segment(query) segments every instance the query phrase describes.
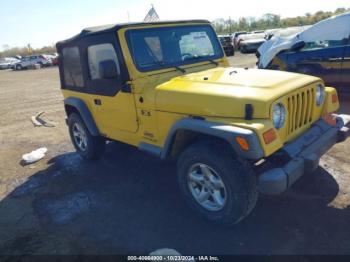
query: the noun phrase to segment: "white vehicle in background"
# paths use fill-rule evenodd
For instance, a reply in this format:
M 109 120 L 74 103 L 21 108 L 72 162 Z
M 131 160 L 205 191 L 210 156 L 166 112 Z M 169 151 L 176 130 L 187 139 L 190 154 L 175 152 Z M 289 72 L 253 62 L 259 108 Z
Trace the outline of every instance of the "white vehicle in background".
M 237 48 L 239 49 L 241 53 L 252 53 L 256 52 L 261 45 L 267 40 L 263 37 L 265 37 L 265 33 L 252 33 L 248 34 L 240 35 L 238 38 Z
M 310 25 L 306 25 L 308 26 L 300 26 L 284 28 L 279 30 L 280 31 L 275 32 L 274 37 L 286 37 L 293 36 L 304 31 L 310 27 Z
M 234 48 L 238 49 L 237 48 L 238 39 L 240 35 L 244 35 L 248 33 L 245 31 L 237 31 L 239 32 L 235 32 L 232 36 L 231 35 L 234 47 Z
M 19 63 L 17 62 L 21 61 L 15 58 L 10 57 L 6 57 L 4 58 L 0 58 L 0 70 L 7 69 L 8 69 L 12 68 L 14 64 Z
M 273 36 L 281 30 L 283 29 L 281 28 L 275 28 L 273 29 L 268 29 L 264 32 L 265 34 L 265 38 L 266 40 L 270 40 Z
M 27 56 L 22 58 L 20 62 L 19 62 L 14 65 L 14 69 L 17 70 L 27 69 L 36 66 L 34 65 L 38 65 L 40 67 L 47 67 L 52 65 L 52 61 L 50 57 L 48 57 L 45 55 L 33 55 L 31 56 Z

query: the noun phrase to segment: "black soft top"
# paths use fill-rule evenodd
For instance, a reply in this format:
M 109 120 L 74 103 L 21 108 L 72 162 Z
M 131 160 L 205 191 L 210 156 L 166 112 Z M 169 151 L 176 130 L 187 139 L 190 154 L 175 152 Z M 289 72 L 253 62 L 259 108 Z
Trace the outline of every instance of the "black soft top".
M 60 47 L 71 44 L 73 42 L 79 39 L 89 36 L 108 33 L 114 33 L 118 30 L 122 28 L 125 28 L 135 26 L 140 26 L 157 25 L 168 24 L 185 23 L 183 24 L 190 23 L 211 23 L 207 20 L 178 20 L 176 21 L 168 21 L 146 22 L 126 23 L 114 24 L 104 25 L 93 27 L 86 28 L 81 31 L 82 32 L 77 35 L 76 35 L 69 39 L 58 42 L 56 46 Z

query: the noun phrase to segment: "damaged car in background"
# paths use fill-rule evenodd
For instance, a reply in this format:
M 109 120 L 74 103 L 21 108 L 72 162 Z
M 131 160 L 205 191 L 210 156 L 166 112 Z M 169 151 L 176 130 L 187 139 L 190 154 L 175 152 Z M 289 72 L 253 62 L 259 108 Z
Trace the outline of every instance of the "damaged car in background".
M 263 37 L 265 37 L 265 33 L 252 33 L 250 34 L 240 35 L 238 42 L 238 49 L 239 49 L 241 53 L 252 53 L 256 52 L 261 45 L 267 40 Z
M 350 81 L 350 13 L 346 13 L 341 15 L 335 16 L 324 20 L 308 28 L 300 33 L 287 37 L 274 37 L 261 46 L 257 52 L 259 68 L 268 69 L 280 70 L 296 72 L 321 77 L 327 85 L 331 85 L 337 87 L 339 91 L 346 91 L 345 86 L 349 85 Z

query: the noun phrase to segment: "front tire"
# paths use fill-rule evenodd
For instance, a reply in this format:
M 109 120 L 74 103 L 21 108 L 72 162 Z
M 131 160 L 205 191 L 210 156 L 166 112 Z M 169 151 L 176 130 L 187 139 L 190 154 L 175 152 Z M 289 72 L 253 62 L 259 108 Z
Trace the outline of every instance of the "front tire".
M 74 146 L 77 151 L 84 159 L 89 160 L 95 160 L 100 158 L 103 154 L 105 150 L 105 141 L 102 137 L 98 136 L 92 136 L 85 124 L 79 115 L 75 113 L 71 113 L 68 118 L 68 124 L 71 140 Z
M 206 219 L 216 223 L 227 225 L 234 225 L 243 219 L 252 211 L 256 204 L 258 197 L 258 193 L 256 177 L 250 166 L 246 163 L 234 157 L 234 155 L 230 147 L 223 143 L 212 141 L 202 141 L 191 146 L 182 153 L 178 160 L 178 182 L 182 193 L 186 201 L 190 207 Z

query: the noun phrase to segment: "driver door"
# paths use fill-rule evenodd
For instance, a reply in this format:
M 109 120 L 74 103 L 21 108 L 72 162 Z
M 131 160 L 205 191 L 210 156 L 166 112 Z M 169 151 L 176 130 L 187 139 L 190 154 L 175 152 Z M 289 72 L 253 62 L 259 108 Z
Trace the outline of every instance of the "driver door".
M 134 95 L 130 92 L 123 92 L 120 65 L 115 47 L 113 42 L 104 41 L 103 43 L 97 42 L 90 44 L 86 49 L 88 70 L 89 72 L 88 76 L 89 88 L 92 94 L 90 96 L 90 102 L 92 106 L 94 118 L 101 133 L 109 137 L 117 139 L 119 137 L 120 131 L 127 132 L 136 132 L 138 128 L 137 117 L 134 99 Z M 114 61 L 116 67 L 117 75 L 112 78 L 104 79 L 101 75 L 101 63 L 106 61 Z

